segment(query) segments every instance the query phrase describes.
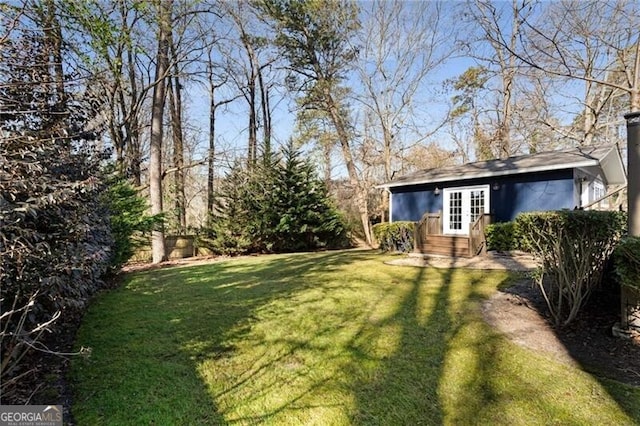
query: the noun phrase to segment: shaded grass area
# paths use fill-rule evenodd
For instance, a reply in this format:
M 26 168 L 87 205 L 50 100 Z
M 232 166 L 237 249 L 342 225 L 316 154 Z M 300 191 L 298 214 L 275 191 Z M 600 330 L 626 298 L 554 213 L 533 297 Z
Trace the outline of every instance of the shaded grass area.
M 73 412 L 78 424 L 275 424 L 380 424 L 640 424 L 640 390 L 597 379 L 577 369 L 557 363 L 514 345 L 495 333 L 481 320 L 480 301 L 512 280 L 508 273 L 385 266 L 380 255 L 368 252 L 341 252 L 315 254 L 268 256 L 186 268 L 165 269 L 130 275 L 122 287 L 99 298 L 90 310 L 78 335 L 78 345 L 93 347 L 91 358 L 73 362 L 72 370 L 75 398 Z

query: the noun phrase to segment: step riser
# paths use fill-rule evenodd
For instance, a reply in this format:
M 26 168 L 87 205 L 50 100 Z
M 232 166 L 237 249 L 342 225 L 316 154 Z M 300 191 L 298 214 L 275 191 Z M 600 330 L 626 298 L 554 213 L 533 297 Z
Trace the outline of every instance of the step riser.
M 426 254 L 433 254 L 449 256 L 458 257 L 470 257 L 468 250 L 463 250 L 457 249 L 453 250 L 445 248 L 431 247 L 420 247 L 420 252 Z
M 469 242 L 469 238 L 465 237 L 451 236 L 437 236 L 429 235 L 418 247 L 420 252 L 427 254 L 434 254 L 461 257 L 470 257 Z

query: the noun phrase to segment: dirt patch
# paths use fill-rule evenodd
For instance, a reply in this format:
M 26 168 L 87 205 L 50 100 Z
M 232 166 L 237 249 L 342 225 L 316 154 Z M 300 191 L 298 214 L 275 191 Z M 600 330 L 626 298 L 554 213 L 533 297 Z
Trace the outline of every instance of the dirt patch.
M 483 314 L 487 322 L 502 332 L 511 340 L 525 347 L 542 352 L 559 361 L 577 366 L 593 374 L 636 386 L 640 386 L 640 336 L 636 335 L 630 339 L 624 339 L 612 336 L 611 328 L 619 319 L 619 292 L 609 290 L 593 294 L 590 302 L 572 325 L 561 329 L 556 329 L 551 325 L 547 306 L 540 292 L 530 280 L 522 280 L 508 289 L 498 292 L 483 304 Z
M 528 271 L 536 268 L 538 264 L 532 256 L 523 252 L 489 252 L 487 254 L 470 258 L 441 256 L 435 255 L 425 255 L 414 253 L 386 262 L 387 264 L 405 266 L 431 267 L 440 268 L 468 268 L 473 269 L 496 270 Z
M 197 257 L 193 257 L 181 259 L 174 259 L 165 261 L 157 264 L 153 264 L 148 262 L 130 263 L 124 266 L 121 270 L 121 275 L 132 272 L 146 271 L 179 266 L 194 266 L 213 263 L 231 259 L 229 256 L 199 256 Z M 244 257 L 249 257 L 247 256 L 238 256 L 235 258 Z

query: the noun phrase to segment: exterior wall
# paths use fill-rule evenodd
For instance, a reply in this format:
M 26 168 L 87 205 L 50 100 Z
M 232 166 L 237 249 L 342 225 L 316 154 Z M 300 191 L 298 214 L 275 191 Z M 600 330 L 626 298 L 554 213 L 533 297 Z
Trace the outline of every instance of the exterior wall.
M 518 213 L 528 211 L 536 211 L 570 209 L 575 208 L 574 197 L 575 182 L 572 168 L 564 170 L 476 179 L 471 179 L 439 183 L 440 195 L 434 195 L 435 185 L 418 185 L 396 188 L 391 188 L 392 208 L 390 217 L 392 222 L 405 220 L 418 222 L 425 212 L 437 212 L 443 210 L 443 201 L 442 190 L 445 188 L 463 187 L 481 185 L 489 185 L 491 189 L 490 200 L 490 211 L 495 222 L 503 222 L 513 220 Z
M 442 210 L 442 187 L 439 195 L 435 195 L 434 191 L 436 187 L 433 185 L 420 185 L 403 188 L 393 188 L 391 195 L 391 205 L 390 222 L 405 221 L 419 221 L 426 212 L 434 213 Z
M 575 195 L 576 193 L 574 204 L 579 207 L 583 207 L 588 205 L 599 197 L 595 197 L 595 187 L 597 186 L 604 187 L 606 193 L 606 183 L 602 175 L 600 168 L 596 167 L 591 167 L 587 168 L 574 169 Z
M 518 213 L 530 211 L 541 211 L 571 209 L 575 208 L 574 197 L 574 184 L 573 173 L 571 169 L 541 173 L 536 173 L 502 177 L 494 180 L 500 186 L 497 190 L 492 187 L 491 198 L 491 211 L 496 222 L 502 222 L 514 220 Z

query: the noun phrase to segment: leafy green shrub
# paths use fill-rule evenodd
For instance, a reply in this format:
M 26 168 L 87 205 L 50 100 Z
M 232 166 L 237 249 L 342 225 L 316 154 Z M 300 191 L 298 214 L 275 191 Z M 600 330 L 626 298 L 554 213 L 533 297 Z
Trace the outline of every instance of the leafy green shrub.
M 620 241 L 616 247 L 614 253 L 614 259 L 615 271 L 622 285 L 632 288 L 636 290 L 640 290 L 640 237 L 636 236 L 627 236 Z
M 414 232 L 415 222 L 401 221 L 400 222 L 386 223 L 380 223 L 373 226 L 373 232 L 374 236 L 379 243 L 380 250 L 394 252 L 411 252 L 413 249 Z
M 557 211 L 547 212 L 522 213 L 516 217 L 516 225 L 519 229 L 524 242 L 541 261 L 542 269 L 537 278 L 538 285 L 542 292 L 556 326 L 564 326 L 573 321 L 593 290 L 601 283 L 604 269 L 618 241 L 626 228 L 626 215 L 622 212 L 586 211 Z
M 0 332 L 0 391 L 3 403 L 26 404 L 36 390 L 32 389 L 25 393 L 17 391 L 26 377 L 46 374 L 45 367 L 34 368 L 26 362 L 33 350 L 47 352 L 45 334 L 51 340 L 68 330 L 66 326 L 78 321 L 91 296 L 104 285 L 101 278 L 108 268 L 113 243 L 107 209 L 100 196 L 105 187 L 100 169 L 106 156 L 100 147 L 94 121 L 97 105 L 86 93 L 75 90 L 77 79 L 74 70 L 60 63 L 66 74 L 56 74 L 57 67 L 51 66 L 51 40 L 46 40 L 50 32 L 36 23 L 32 26 L 16 28 L 4 39 L 0 55 L 0 230 L 0 311 L 3 317 Z M 73 88 L 64 80 L 70 75 L 74 78 Z
M 485 236 L 488 250 L 507 251 L 517 250 L 522 248 L 521 237 L 515 222 L 505 222 L 503 223 L 498 223 L 490 224 L 485 227 Z
M 111 230 L 114 242 L 111 258 L 111 270 L 117 270 L 131 258 L 137 249 L 148 244 L 148 239 L 142 238 L 142 234 L 151 232 L 155 224 L 162 220 L 162 216 L 151 216 L 147 213 L 148 209 L 146 200 L 142 197 L 128 181 L 120 177 L 116 177 L 111 180 L 107 190 L 103 195 L 103 200 L 108 207 L 109 211 Z

